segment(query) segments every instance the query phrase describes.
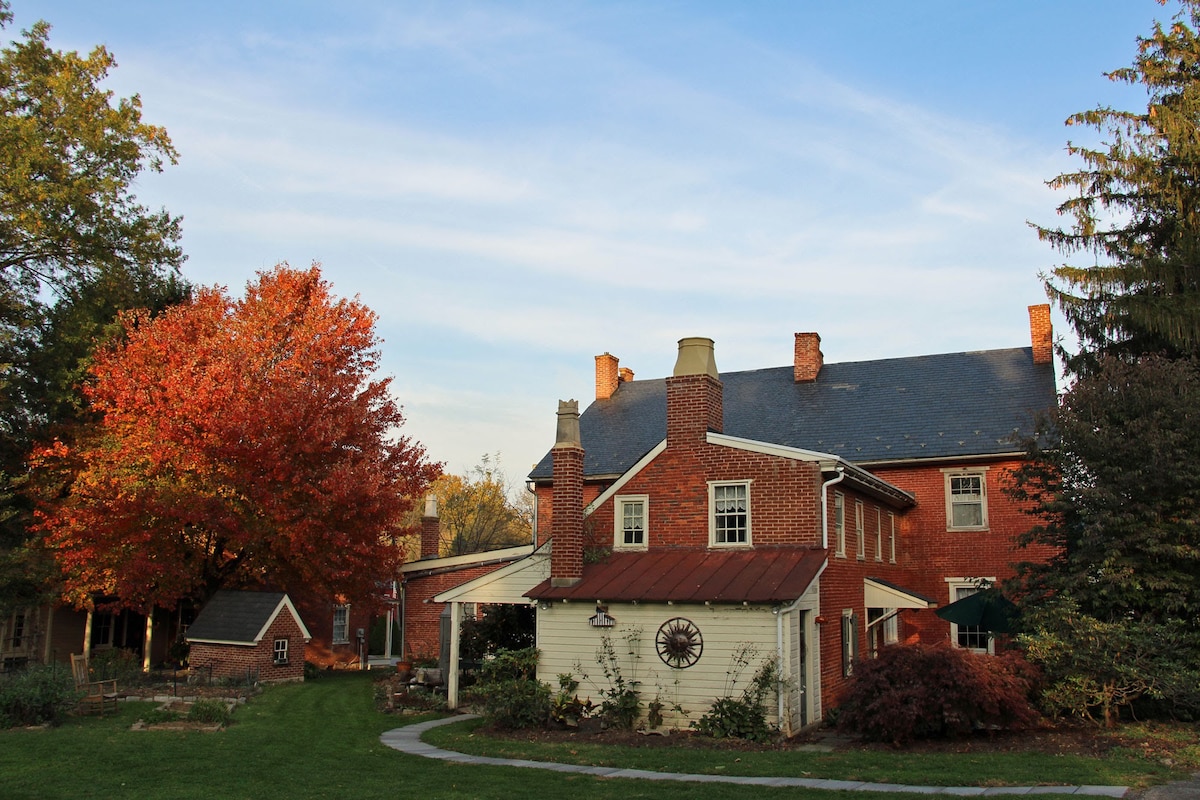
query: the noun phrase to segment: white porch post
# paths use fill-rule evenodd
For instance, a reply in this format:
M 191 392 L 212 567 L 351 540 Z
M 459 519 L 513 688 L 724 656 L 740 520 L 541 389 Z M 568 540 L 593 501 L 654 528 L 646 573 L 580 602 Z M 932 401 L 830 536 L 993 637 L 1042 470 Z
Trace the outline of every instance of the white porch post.
M 84 639 L 82 645 L 82 653 L 86 660 L 90 661 L 90 644 L 92 636 L 94 613 L 93 609 L 88 609 L 86 616 L 84 634 Z
M 143 648 L 143 658 L 142 671 L 145 673 L 149 672 L 151 663 L 151 650 L 153 634 L 153 608 L 146 614 L 146 621 Z
M 49 664 L 52 662 L 53 650 L 52 646 L 53 632 L 53 626 L 55 614 L 55 606 L 49 603 L 47 612 L 45 632 L 45 637 L 42 660 L 42 663 Z
M 448 673 L 446 677 L 447 691 L 447 705 L 449 709 L 456 709 L 458 705 L 460 646 L 461 614 L 461 602 L 453 601 L 450 606 L 450 641 Z

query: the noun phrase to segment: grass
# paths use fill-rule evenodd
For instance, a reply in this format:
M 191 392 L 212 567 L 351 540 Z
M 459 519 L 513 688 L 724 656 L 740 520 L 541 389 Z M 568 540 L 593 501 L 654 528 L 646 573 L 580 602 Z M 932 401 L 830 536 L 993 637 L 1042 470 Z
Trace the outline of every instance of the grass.
M 7 800 L 40 800 L 127 797 L 180 800 L 223 798 L 255 800 L 348 797 L 365 800 L 410 796 L 425 800 L 445 798 L 500 798 L 571 795 L 572 800 L 692 800 L 697 794 L 696 784 L 597 778 L 507 767 L 466 766 L 397 753 L 378 742 L 382 731 L 429 717 L 399 717 L 376 712 L 368 674 L 334 674 L 309 683 L 273 687 L 235 712 L 231 726 L 220 732 L 131 731 L 130 725 L 154 706 L 148 703 L 122 703 L 117 716 L 72 718 L 59 728 L 0 731 L 0 794 Z M 789 798 L 868 800 L 897 800 L 894 793 L 863 792 L 846 795 L 810 790 L 707 784 L 703 796 L 717 800 L 767 800 Z M 603 754 L 627 766 L 646 765 L 656 769 L 714 771 L 714 753 L 698 754 L 710 769 L 701 770 L 690 751 L 630 748 Z M 818 777 L 845 777 L 857 771 L 873 779 L 871 763 L 889 754 L 873 753 L 860 763 L 817 757 L 808 762 Z M 757 754 L 730 754 L 724 772 L 729 775 L 750 767 L 785 774 L 801 774 L 795 754 L 772 762 L 757 760 Z M 929 784 L 933 765 L 907 767 L 915 782 Z M 454 725 L 448 735 L 464 742 L 480 741 L 464 725 Z M 1039 780 L 1061 779 L 1058 760 L 1040 774 Z M 958 774 L 980 774 L 980 767 L 959 761 Z M 1144 764 L 1141 776 L 1164 777 Z M 1105 778 L 1086 782 L 1133 782 Z
M 702 774 L 803 777 L 933 786 L 983 786 L 1069 784 L 1140 786 L 1188 777 L 1188 770 L 1163 765 L 1160 753 L 1144 752 L 1135 747 L 1121 747 L 1104 758 L 1025 752 L 964 753 L 851 750 L 832 753 L 784 751 L 747 751 L 618 746 L 586 743 L 531 742 L 502 739 L 474 733 L 482 721 L 473 720 L 428 731 L 423 740 L 444 748 L 472 754 L 595 765 Z M 1200 763 L 1185 757 L 1184 763 Z

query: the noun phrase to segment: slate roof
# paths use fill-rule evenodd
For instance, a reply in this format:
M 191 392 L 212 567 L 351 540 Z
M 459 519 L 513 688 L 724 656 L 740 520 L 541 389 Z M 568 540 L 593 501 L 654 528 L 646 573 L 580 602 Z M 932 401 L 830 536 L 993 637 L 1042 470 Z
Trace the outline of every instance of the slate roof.
M 187 630 L 185 638 L 190 641 L 198 641 L 222 643 L 256 644 L 278 612 L 287 608 L 295 616 L 306 638 L 310 635 L 284 592 L 265 592 L 220 590 L 214 594 Z
M 760 547 L 753 550 L 713 550 L 693 548 L 663 548 L 646 551 L 612 553 L 602 563 L 584 565 L 582 580 L 572 587 L 552 587 L 548 579 L 525 594 L 535 600 L 572 600 L 580 602 L 677 602 L 681 603 L 722 602 L 774 603 L 794 600 L 802 595 L 820 572 L 825 561 L 825 550 L 796 547 Z
M 1013 433 L 1030 433 L 1034 413 L 1052 408 L 1057 400 L 1053 364 L 1034 365 L 1031 347 L 825 364 L 816 383 L 795 383 L 792 366 L 722 374 L 725 435 L 828 453 L 860 465 L 919 459 L 946 459 L 1019 452 Z M 594 401 L 581 416 L 580 427 L 585 456 L 584 476 L 622 475 L 666 436 L 666 379 L 652 379 L 622 383 L 610 399 Z M 528 476 L 535 481 L 552 478 L 552 461 L 549 451 Z

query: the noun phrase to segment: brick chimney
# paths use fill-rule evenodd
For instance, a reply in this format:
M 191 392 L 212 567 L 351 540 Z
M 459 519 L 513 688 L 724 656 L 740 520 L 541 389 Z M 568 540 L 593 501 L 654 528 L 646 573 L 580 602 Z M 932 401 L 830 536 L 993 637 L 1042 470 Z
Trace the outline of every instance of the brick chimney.
M 667 399 L 667 447 L 704 444 L 707 431 L 723 432 L 723 389 L 715 363 L 713 340 L 701 337 L 679 339 L 677 360 L 672 377 L 666 379 Z
M 820 335 L 814 332 L 799 332 L 795 334 L 794 355 L 794 381 L 798 383 L 803 382 L 815 382 L 823 366 L 823 355 L 820 349 Z
M 428 495 L 425 499 L 425 506 L 420 526 L 420 558 L 436 558 L 439 554 L 440 530 L 440 519 L 438 513 L 436 496 Z
M 618 372 L 620 383 L 630 382 L 634 380 L 634 371 L 626 367 L 621 367 Z
M 610 398 L 616 390 L 620 381 L 618 363 L 618 358 L 606 352 L 604 354 L 595 356 L 595 367 L 596 399 L 601 400 Z
M 1050 304 L 1040 304 L 1028 306 L 1033 357 L 1034 364 L 1053 364 L 1053 333 L 1051 319 Z
M 583 557 L 583 467 L 584 453 L 580 436 L 578 401 L 559 401 L 556 442 L 552 450 L 553 470 L 551 536 L 551 587 L 568 587 L 577 584 L 582 579 Z

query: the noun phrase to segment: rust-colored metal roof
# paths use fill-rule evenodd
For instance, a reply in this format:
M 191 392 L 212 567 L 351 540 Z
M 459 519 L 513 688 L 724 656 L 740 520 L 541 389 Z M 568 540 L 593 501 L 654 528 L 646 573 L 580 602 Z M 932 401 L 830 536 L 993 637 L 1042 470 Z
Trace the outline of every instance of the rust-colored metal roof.
M 528 592 L 527 596 L 536 600 L 574 600 L 584 602 L 665 602 L 772 603 L 796 601 L 819 574 L 825 561 L 825 550 L 793 547 L 769 547 L 750 550 L 719 551 L 688 548 L 666 548 L 640 552 L 619 552 L 611 554 L 601 563 L 584 565 L 582 581 L 571 587 L 552 587 L 547 579 Z

